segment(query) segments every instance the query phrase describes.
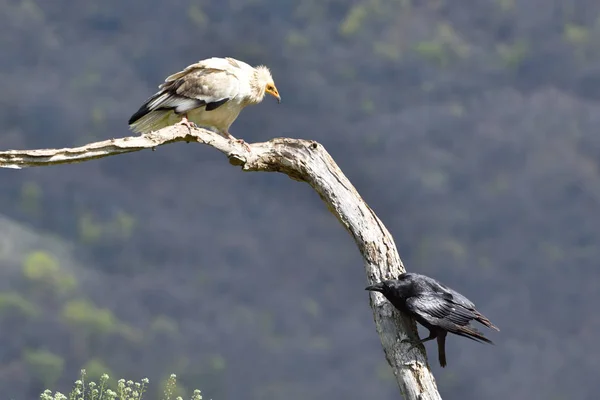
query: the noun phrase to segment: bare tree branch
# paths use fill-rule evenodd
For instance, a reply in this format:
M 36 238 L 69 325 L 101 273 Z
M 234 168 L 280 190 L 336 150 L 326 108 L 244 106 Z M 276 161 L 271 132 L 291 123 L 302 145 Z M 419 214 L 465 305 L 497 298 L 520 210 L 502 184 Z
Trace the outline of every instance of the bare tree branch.
M 180 124 L 141 136 L 109 140 L 90 144 L 76 148 L 28 150 L 15 150 L 0 152 L 0 168 L 19 168 L 81 162 L 104 157 L 148 149 L 175 142 L 198 142 L 210 145 L 225 154 L 231 163 L 240 166 L 245 171 L 281 172 L 295 180 L 307 182 L 319 195 L 328 207 L 354 239 L 363 257 L 368 280 L 371 285 L 386 278 L 396 277 L 405 270 L 392 237 L 383 224 L 361 197 L 322 145 L 313 141 L 284 138 L 277 138 L 268 142 L 251 144 L 249 152 L 241 143 L 233 142 L 208 130 L 198 128 L 190 130 Z M 414 341 L 417 333 L 415 322 L 402 316 L 378 293 L 371 293 L 371 302 L 376 326 L 387 360 L 392 368 L 403 396 L 407 400 L 429 400 L 440 399 L 434 378 L 428 367 L 423 345 L 409 352 L 409 345 L 400 342 L 409 335 Z M 368 295 L 357 287 L 357 295 Z

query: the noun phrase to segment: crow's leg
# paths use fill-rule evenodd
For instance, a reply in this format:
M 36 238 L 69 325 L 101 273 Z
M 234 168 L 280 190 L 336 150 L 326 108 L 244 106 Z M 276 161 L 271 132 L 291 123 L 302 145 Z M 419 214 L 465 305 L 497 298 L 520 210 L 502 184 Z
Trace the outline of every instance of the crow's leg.
M 431 330 L 429 332 L 429 336 L 423 339 L 419 339 L 418 341 L 414 341 L 414 342 L 409 339 L 406 339 L 402 340 L 402 343 L 411 343 L 411 347 L 407 350 L 409 351 L 416 347 L 417 346 L 431 340 L 436 339 L 438 333 Z
M 445 332 L 440 332 L 438 336 L 437 335 L 438 351 L 438 356 L 439 362 L 441 367 L 445 367 L 447 365 L 446 360 L 445 345 L 445 341 L 447 333 L 444 331 Z

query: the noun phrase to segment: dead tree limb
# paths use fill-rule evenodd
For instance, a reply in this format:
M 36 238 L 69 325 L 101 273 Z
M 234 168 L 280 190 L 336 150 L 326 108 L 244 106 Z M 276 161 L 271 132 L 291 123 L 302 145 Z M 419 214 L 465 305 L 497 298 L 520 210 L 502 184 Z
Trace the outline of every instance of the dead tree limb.
M 328 207 L 354 239 L 364 259 L 366 274 L 370 285 L 391 276 L 395 277 L 405 271 L 392 237 L 384 225 L 362 198 L 325 149 L 317 142 L 297 139 L 277 138 L 268 142 L 251 144 L 249 151 L 241 144 L 227 140 L 219 135 L 204 129 L 189 129 L 181 125 L 174 125 L 146 135 L 107 140 L 75 148 L 29 150 L 13 150 L 0 152 L 0 168 L 20 168 L 82 162 L 114 155 L 155 148 L 173 142 L 198 142 L 212 146 L 226 155 L 231 164 L 240 166 L 245 171 L 281 172 L 296 180 L 306 182 L 319 194 Z M 402 394 L 406 400 L 429 400 L 440 399 L 434 378 L 428 366 L 423 346 L 407 352 L 409 345 L 400 342 L 409 336 L 414 339 L 417 332 L 414 322 L 401 316 L 379 293 L 373 293 L 370 298 L 376 326 L 387 360 L 392 368 Z M 362 288 L 357 288 L 356 296 L 367 295 Z

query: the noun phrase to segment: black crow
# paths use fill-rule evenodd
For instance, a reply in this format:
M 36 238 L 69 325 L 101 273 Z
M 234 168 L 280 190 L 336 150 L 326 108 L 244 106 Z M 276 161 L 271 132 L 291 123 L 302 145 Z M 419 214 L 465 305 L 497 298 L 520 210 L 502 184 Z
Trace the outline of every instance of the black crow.
M 369 286 L 364 290 L 380 292 L 400 311 L 412 317 L 422 325 L 429 330 L 429 336 L 412 344 L 411 348 L 430 340 L 437 339 L 438 347 L 439 362 L 442 367 L 446 367 L 445 339 L 448 332 L 480 342 L 494 343 L 468 324 L 471 320 L 475 320 L 488 327 L 500 331 L 488 319 L 475 309 L 475 305 L 465 297 L 434 279 L 417 273 L 403 273 L 395 280 L 388 280 Z

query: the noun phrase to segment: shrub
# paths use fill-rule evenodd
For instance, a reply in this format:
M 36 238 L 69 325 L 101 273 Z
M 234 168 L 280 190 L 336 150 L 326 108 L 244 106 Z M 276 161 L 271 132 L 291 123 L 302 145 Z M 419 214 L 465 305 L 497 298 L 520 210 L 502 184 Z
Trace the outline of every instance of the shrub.
M 139 400 L 146 399 L 144 396 L 148 387 L 149 381 L 146 377 L 139 382 L 121 379 L 117 383 L 116 389 L 111 389 L 109 383 L 109 375 L 103 374 L 97 383 L 93 381 L 86 382 L 86 370 L 81 370 L 81 379 L 76 381 L 72 390 L 67 396 L 57 391 L 53 394 L 51 390 L 47 389 L 40 396 L 40 400 Z M 183 400 L 181 397 L 173 398 L 173 393 L 177 393 L 176 380 L 176 375 L 172 374 L 168 379 L 165 386 L 164 395 L 160 400 Z M 190 400 L 203 400 L 200 390 L 195 390 Z

